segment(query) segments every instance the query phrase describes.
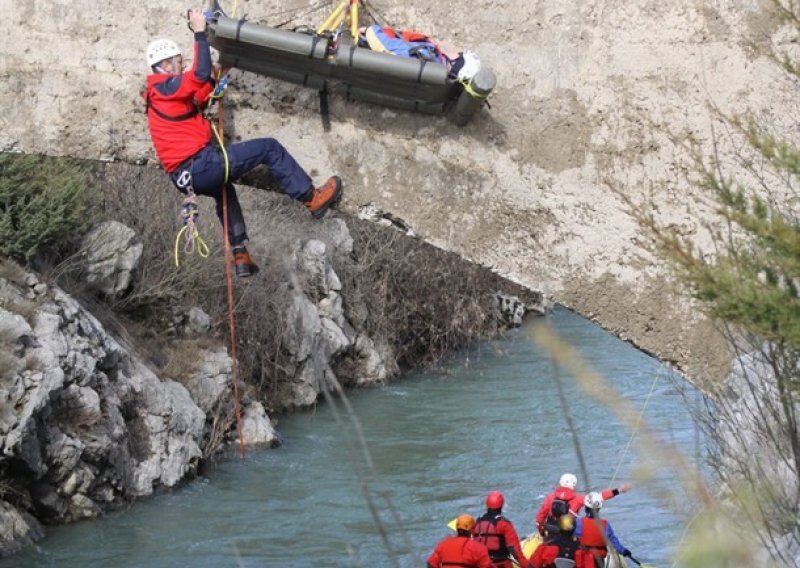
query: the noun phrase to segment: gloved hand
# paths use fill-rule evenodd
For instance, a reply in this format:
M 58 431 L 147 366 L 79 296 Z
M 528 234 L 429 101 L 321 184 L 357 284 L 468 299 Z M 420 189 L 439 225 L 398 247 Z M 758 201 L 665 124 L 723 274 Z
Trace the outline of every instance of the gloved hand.
M 629 549 L 625 548 L 622 553 L 622 556 L 626 557 L 630 557 L 632 556 L 632 552 Z

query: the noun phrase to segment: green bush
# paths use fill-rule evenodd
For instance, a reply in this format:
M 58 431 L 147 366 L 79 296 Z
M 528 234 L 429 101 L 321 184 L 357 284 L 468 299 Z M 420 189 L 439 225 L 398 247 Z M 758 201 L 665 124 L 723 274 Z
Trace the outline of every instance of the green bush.
M 20 259 L 28 259 L 39 254 L 62 253 L 75 238 L 83 233 L 92 219 L 92 210 L 97 192 L 90 180 L 89 167 L 76 160 L 35 155 L 9 154 L 0 154 L 0 254 Z

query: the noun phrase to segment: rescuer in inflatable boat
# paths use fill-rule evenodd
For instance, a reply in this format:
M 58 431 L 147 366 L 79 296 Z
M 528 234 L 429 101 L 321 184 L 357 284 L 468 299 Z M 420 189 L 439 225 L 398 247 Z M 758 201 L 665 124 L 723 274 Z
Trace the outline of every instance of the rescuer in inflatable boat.
M 583 558 L 580 564 L 576 563 L 576 568 L 600 568 L 604 566 L 604 560 L 608 553 L 606 541 L 610 543 L 618 553 L 625 557 L 632 557 L 632 552 L 622 545 L 616 536 L 610 522 L 605 519 L 600 519 L 598 513 L 603 504 L 603 498 L 599 492 L 592 492 L 585 496 L 585 516 L 577 519 L 574 535 L 577 539 L 583 552 Z
M 577 477 L 571 473 L 564 473 L 559 480 L 559 484 L 554 491 L 547 495 L 537 513 L 535 521 L 540 534 L 544 535 L 548 529 L 552 532 L 558 532 L 557 523 L 558 518 L 570 511 L 574 516 L 578 516 L 584 504 L 585 495 L 574 492 L 577 485 Z M 606 489 L 600 493 L 603 499 L 607 500 L 630 490 L 632 486 L 626 482 L 618 488 Z
M 492 491 L 487 495 L 486 502 L 487 511 L 483 516 L 479 517 L 472 531 L 473 539 L 485 545 L 489 552 L 493 568 L 512 568 L 512 562 L 508 554 L 512 554 L 522 568 L 528 568 L 530 564 L 521 547 L 518 535 L 511 521 L 502 516 L 502 508 L 504 504 L 504 495 L 498 491 Z
M 157 156 L 173 182 L 182 193 L 212 196 L 216 201 L 218 218 L 223 221 L 222 192 L 226 192 L 230 243 L 233 249 L 236 275 L 240 277 L 251 276 L 258 271 L 245 246 L 247 239 L 246 226 L 234 185 L 225 181 L 226 165 L 224 155 L 215 142 L 210 123 L 200 112 L 208 105 L 215 86 L 212 76 L 212 60 L 206 34 L 206 18 L 201 10 L 189 10 L 189 25 L 194 34 L 194 57 L 191 69 L 185 73 L 181 49 L 169 39 L 158 39 L 147 45 L 146 58 L 152 72 L 148 77 L 144 95 L 149 130 Z M 340 197 L 343 184 L 338 176 L 332 176 L 320 187 L 314 188 L 311 178 L 280 143 L 272 138 L 261 138 L 225 146 L 230 180 L 235 180 L 259 165 L 264 164 L 287 195 L 304 203 L 315 218 L 321 218 Z
M 492 568 L 492 564 L 488 550 L 484 545 L 471 539 L 471 533 L 476 523 L 474 518 L 468 514 L 462 514 L 457 517 L 456 522 L 457 535 L 448 537 L 440 541 L 427 560 L 427 568 L 441 568 L 451 566 L 457 566 L 465 568 Z
M 558 532 L 547 535 L 542 543 L 536 549 L 531 559 L 531 564 L 536 568 L 554 568 L 556 559 L 561 558 L 572 560 L 577 566 L 581 566 L 584 551 L 580 550 L 578 540 L 574 534 L 576 519 L 570 512 L 559 518 L 557 522 L 559 528 Z

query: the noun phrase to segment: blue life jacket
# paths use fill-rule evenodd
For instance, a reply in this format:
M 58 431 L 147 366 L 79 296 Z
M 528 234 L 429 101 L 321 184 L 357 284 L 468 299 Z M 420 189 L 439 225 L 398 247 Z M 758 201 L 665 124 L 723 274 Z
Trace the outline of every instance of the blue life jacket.
M 365 41 L 373 51 L 396 54 L 403 57 L 420 59 L 440 63 L 446 63 L 446 58 L 442 53 L 437 43 L 431 38 L 421 33 L 407 30 L 397 32 L 391 28 L 382 28 L 377 24 L 369 27 L 365 35 Z

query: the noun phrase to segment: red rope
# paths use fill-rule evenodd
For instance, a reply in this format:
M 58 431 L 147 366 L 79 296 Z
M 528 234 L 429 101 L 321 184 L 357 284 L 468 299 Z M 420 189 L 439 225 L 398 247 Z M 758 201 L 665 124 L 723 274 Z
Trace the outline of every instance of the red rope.
M 233 262 L 228 231 L 229 227 L 227 209 L 227 168 L 226 170 L 226 178 L 223 182 L 222 193 L 223 217 L 223 241 L 224 241 L 228 307 L 229 315 L 229 327 L 231 342 L 232 372 L 232 379 L 234 391 L 234 405 L 241 460 L 244 461 L 245 451 L 241 414 L 238 372 L 238 360 L 236 346 L 237 345 L 235 327 L 235 309 L 234 305 L 232 269 Z M 218 103 L 218 132 L 221 145 L 223 142 L 222 99 Z

